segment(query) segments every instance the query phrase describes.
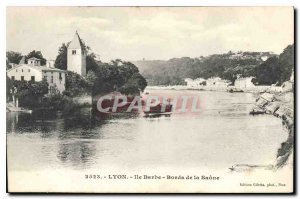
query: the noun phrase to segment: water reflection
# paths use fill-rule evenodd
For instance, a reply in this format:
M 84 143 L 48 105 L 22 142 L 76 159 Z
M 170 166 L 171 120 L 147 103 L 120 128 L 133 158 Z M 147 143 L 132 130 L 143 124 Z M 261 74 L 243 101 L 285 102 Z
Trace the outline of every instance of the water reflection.
M 96 152 L 95 145 L 92 144 L 92 142 L 86 141 L 80 141 L 76 142 L 64 143 L 59 144 L 59 148 L 58 152 L 57 157 L 60 160 L 65 164 L 70 162 L 72 166 L 78 168 L 76 169 L 86 168 L 92 163 L 91 161 L 95 155 Z
M 132 168 L 137 167 L 144 168 L 145 166 L 158 168 L 162 166 L 191 167 L 220 167 L 226 169 L 232 165 L 239 163 L 250 164 L 268 164 L 274 161 L 278 149 L 287 136 L 283 132 L 283 128 L 280 120 L 274 117 L 265 115 L 253 117 L 248 114 L 255 99 L 251 94 L 243 93 L 239 94 L 189 91 L 183 91 L 186 96 L 191 92 L 200 96 L 202 107 L 202 112 L 195 114 L 188 113 L 147 115 L 139 113 L 125 113 L 109 114 L 100 116 L 89 109 L 82 109 L 66 117 L 59 113 L 36 112 L 32 114 L 16 113 L 7 113 L 8 158 L 13 158 L 10 167 L 17 170 L 29 170 L 49 167 L 54 168 L 67 167 L 65 168 L 80 169 L 95 168 L 99 169 L 111 166 L 116 166 Z M 179 91 L 163 91 L 170 95 L 180 95 Z

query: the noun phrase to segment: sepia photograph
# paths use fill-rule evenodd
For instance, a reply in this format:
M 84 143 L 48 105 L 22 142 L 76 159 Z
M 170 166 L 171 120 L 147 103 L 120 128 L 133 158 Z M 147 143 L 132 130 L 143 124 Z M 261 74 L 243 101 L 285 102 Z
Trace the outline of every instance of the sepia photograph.
M 215 7 L 158 7 L 42 6 L 6 6 L 6 135 L 7 193 L 212 193 L 275 193 L 290 194 L 295 193 L 295 101 L 295 59 L 294 28 L 295 10 L 293 6 Z

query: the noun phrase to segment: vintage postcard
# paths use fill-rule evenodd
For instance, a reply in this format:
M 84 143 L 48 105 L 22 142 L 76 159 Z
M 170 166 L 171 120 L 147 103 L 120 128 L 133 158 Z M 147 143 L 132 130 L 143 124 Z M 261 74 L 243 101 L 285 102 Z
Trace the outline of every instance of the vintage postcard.
M 178 193 L 294 193 L 294 87 L 295 83 L 294 46 L 294 7 L 13 7 L 6 7 L 6 123 L 7 151 L 7 191 L 11 193 Z

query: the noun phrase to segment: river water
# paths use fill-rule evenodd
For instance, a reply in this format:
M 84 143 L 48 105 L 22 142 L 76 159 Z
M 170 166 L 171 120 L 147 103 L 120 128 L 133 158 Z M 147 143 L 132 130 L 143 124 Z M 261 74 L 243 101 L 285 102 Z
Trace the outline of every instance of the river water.
M 191 168 L 222 169 L 226 170 L 234 164 L 244 164 L 266 165 L 274 163 L 277 151 L 281 143 L 287 139 L 287 132 L 278 118 L 268 115 L 250 116 L 249 112 L 255 102 L 256 96 L 250 93 L 235 93 L 204 91 L 149 90 L 149 95 L 180 96 L 184 95 L 197 96 L 200 100 L 202 110 L 198 113 L 176 113 L 166 116 L 145 118 L 142 114 L 125 114 L 101 120 L 97 119 L 92 119 L 88 111 L 82 114 L 66 118 L 57 115 L 41 114 L 35 114 L 7 113 L 7 149 L 8 167 L 10 171 L 29 171 L 58 169 L 73 170 L 82 170 L 114 168 L 121 168 L 133 170 L 147 169 L 174 168 L 187 170 Z

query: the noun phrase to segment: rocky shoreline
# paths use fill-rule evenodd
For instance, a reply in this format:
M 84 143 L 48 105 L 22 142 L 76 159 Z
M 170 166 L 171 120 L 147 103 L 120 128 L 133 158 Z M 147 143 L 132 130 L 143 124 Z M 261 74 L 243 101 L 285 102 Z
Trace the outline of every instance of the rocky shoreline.
M 269 114 L 282 119 L 283 125 L 287 128 L 288 132 L 288 137 L 286 141 L 282 143 L 279 149 L 278 148 L 276 161 L 274 165 L 274 169 L 278 169 L 281 168 L 289 162 L 289 157 L 293 154 L 294 144 L 294 93 L 291 91 L 287 92 L 274 94 L 264 93 L 257 98 L 254 109 L 249 113 L 254 115 L 259 114 Z

